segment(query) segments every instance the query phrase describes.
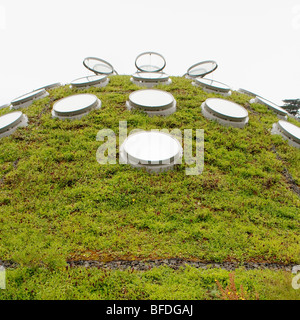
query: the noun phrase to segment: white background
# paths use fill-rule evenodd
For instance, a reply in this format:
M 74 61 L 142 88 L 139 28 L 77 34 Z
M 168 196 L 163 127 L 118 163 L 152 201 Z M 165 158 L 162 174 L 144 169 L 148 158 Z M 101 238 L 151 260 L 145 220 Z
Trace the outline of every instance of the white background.
M 183 75 L 189 66 L 203 60 L 216 60 L 220 67 L 211 75 L 213 79 L 224 82 L 236 89 L 240 87 L 252 91 L 278 103 L 287 98 L 300 98 L 300 0 L 226 0 L 122 0 L 53 0 L 49 1 L 41 0 L 0 0 L 0 105 L 7 103 L 19 96 L 44 85 L 56 82 L 67 83 L 79 77 L 91 74 L 81 63 L 86 56 L 95 56 L 109 61 L 120 74 L 131 74 L 135 72 L 134 62 L 137 55 L 144 51 L 155 51 L 160 53 L 166 58 L 167 64 L 165 71 L 171 75 Z

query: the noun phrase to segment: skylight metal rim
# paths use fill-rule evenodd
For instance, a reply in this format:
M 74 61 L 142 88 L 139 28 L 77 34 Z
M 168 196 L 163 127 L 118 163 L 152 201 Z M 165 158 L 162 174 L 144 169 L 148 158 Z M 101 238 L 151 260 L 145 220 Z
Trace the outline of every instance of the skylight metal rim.
M 29 92 L 18 97 L 11 101 L 11 105 L 13 106 L 17 106 L 25 103 L 31 101 L 35 100 L 38 98 L 43 96 L 44 94 L 45 96 L 49 93 L 44 89 L 38 89 L 31 92 Z M 25 98 L 21 98 L 28 95 L 30 94 L 32 94 L 31 95 Z
M 98 74 L 100 75 L 95 75 L 82 77 L 72 80 L 73 81 L 69 84 L 75 87 L 84 87 L 88 85 L 92 86 L 93 85 L 102 83 L 106 81 L 107 80 L 107 76 L 103 74 Z M 74 83 L 74 81 L 84 79 L 86 79 L 90 77 L 96 77 L 103 76 L 103 78 L 101 79 L 97 79 L 90 81 L 83 82 L 79 83 Z
M 95 74 L 99 74 L 100 76 L 100 74 L 111 75 L 115 72 L 114 68 L 110 63 L 103 59 L 95 57 L 86 57 L 83 61 L 83 65 L 89 70 L 95 73 Z M 103 63 L 107 65 L 111 68 L 111 72 L 99 72 L 94 69 L 90 67 L 86 64 L 86 60 L 88 60 L 89 59 L 93 59 L 102 63 Z
M 175 100 L 174 96 L 170 93 L 169 92 L 157 89 L 142 89 L 132 92 L 129 96 L 129 102 L 132 107 L 142 110 L 149 111 L 157 111 L 166 110 L 173 107 L 174 105 Z M 172 99 L 172 102 L 169 103 L 163 106 L 157 106 L 153 107 L 140 105 L 133 102 L 132 103 L 131 97 L 138 92 L 145 91 L 149 91 L 149 90 L 162 92 L 169 95 Z
M 282 108 L 273 102 L 260 96 L 256 96 L 256 101 L 259 103 L 264 105 L 268 107 L 268 109 L 269 109 L 282 116 L 284 116 L 288 115 L 288 112 L 286 111 Z M 267 103 L 268 102 L 270 102 L 272 104 L 273 104 L 279 108 L 280 108 L 280 109 L 275 108 L 271 107 L 273 106 Z M 282 109 L 283 110 L 279 110 L 281 109 Z M 262 100 L 260 99 L 264 99 Z M 264 100 L 265 100 L 264 102 L 263 100 Z M 265 101 L 268 101 L 266 102 Z
M 234 122 L 241 122 L 246 121 L 249 115 L 246 109 L 238 104 L 234 102 L 225 99 L 215 98 L 208 98 L 207 100 L 203 102 L 204 106 L 205 107 L 207 112 L 208 112 L 214 116 L 221 119 Z M 213 109 L 210 108 L 208 104 L 207 106 L 207 101 L 212 100 L 222 100 L 227 101 L 235 105 L 237 105 L 241 110 L 241 108 L 245 110 L 247 114 L 245 116 L 241 117 L 235 117 L 227 115 L 221 114 Z
M 169 79 L 169 75 L 163 72 L 148 72 L 140 71 L 142 72 L 137 72 L 133 74 L 132 73 L 132 77 L 135 81 L 146 82 L 167 82 Z M 139 74 L 140 73 L 159 73 L 164 75 L 166 77 L 162 78 L 146 78 L 136 77 L 135 75 Z
M 278 128 L 278 130 L 288 138 L 299 144 L 300 144 L 300 138 L 295 137 L 295 136 L 288 132 L 285 128 L 281 126 L 281 122 L 285 122 L 290 124 L 293 125 L 293 124 L 287 121 L 283 120 L 279 120 L 277 124 Z M 300 131 L 300 128 L 296 126 L 296 127 L 299 128 Z
M 141 131 L 130 135 L 126 138 L 121 147 L 121 151 L 122 151 L 125 157 L 134 162 L 131 164 L 138 164 L 148 166 L 146 165 L 151 165 L 155 166 L 164 165 L 175 164 L 176 161 L 182 157 L 183 152 L 182 147 L 177 139 L 172 136 L 169 134 L 163 132 L 159 132 L 159 134 L 162 134 L 174 140 L 178 147 L 178 152 L 173 156 L 168 159 L 151 160 L 141 159 L 140 159 L 129 154 L 127 150 L 126 149 L 126 142 L 131 138 L 134 136 L 147 132 L 148 133 L 155 133 L 151 131 Z
M 166 65 L 166 61 L 164 57 L 159 53 L 152 51 L 147 51 L 145 52 L 144 52 L 138 55 L 135 60 L 135 67 L 139 70 L 143 72 L 157 72 L 162 71 L 165 67 Z M 137 64 L 138 59 L 142 56 L 148 54 L 153 54 L 158 56 L 162 58 L 163 62 L 164 63 L 162 67 L 157 69 L 158 70 L 152 71 L 150 71 L 142 69 Z
M 7 126 L 0 128 L 0 134 L 2 134 L 12 129 L 17 127 L 23 120 L 23 113 L 20 111 L 13 111 L 15 112 L 11 112 L 3 115 L 2 116 L 8 115 L 14 113 L 20 113 L 20 114 L 19 118 L 18 118 L 12 122 L 7 125 Z
M 208 74 L 212 73 L 214 71 L 218 68 L 218 65 L 216 61 L 212 60 L 206 60 L 197 63 L 188 68 L 187 72 L 186 73 L 187 76 L 193 78 L 199 77 L 203 77 L 207 75 Z M 197 66 L 201 66 L 199 65 L 204 64 L 207 63 L 212 63 L 216 66 L 207 72 L 197 75 L 192 75 L 191 76 L 190 71 Z
M 101 106 L 101 101 L 96 95 L 90 94 L 78 94 L 81 95 L 87 95 L 94 96 L 96 99 L 92 104 L 88 106 L 83 109 L 81 109 L 73 111 L 65 111 L 67 112 L 59 111 L 55 110 L 55 106 L 60 102 L 65 99 L 76 96 L 77 95 L 74 95 L 67 97 L 61 99 L 57 101 L 53 104 L 53 110 L 56 115 L 60 117 L 66 117 L 64 118 L 75 116 L 84 114 L 89 112 Z
M 227 93 L 232 89 L 228 85 L 219 81 L 213 80 L 214 79 L 209 79 L 201 77 L 196 77 L 194 80 L 197 85 L 200 85 L 204 87 L 213 91 L 219 91 L 223 93 Z M 223 85 L 227 87 L 218 87 L 201 82 L 203 79 L 209 80 Z

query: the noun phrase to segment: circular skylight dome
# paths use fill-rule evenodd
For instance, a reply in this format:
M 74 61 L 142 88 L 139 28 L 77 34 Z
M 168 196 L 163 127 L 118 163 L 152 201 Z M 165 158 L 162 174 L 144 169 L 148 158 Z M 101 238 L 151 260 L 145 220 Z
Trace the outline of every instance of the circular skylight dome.
M 4 115 L 0 117 L 0 133 L 2 133 L 9 130 L 9 129 L 14 127 L 22 121 L 22 116 L 23 116 L 22 112 L 18 111 L 16 112 L 12 112 Z
M 35 90 L 46 89 L 44 90 L 49 90 L 63 86 L 62 85 L 62 83 L 59 82 L 55 83 L 49 84 Z
M 300 148 L 300 127 L 297 126 L 289 122 L 282 120 L 279 121 L 273 125 L 272 133 L 275 134 L 280 134 L 284 139 L 288 140 L 289 144 L 295 147 Z
M 74 80 L 70 83 L 72 87 L 79 88 L 87 88 L 92 86 L 97 87 L 103 87 L 107 85 L 109 81 L 108 77 L 105 75 L 91 75 L 93 76 L 88 76 L 79 78 Z
M 0 138 L 7 136 L 14 132 L 18 127 L 22 126 L 26 126 L 28 120 L 26 116 L 21 112 L 19 111 L 15 111 L 17 112 L 13 112 L 0 116 Z
M 160 54 L 155 52 L 152 52 L 148 51 L 150 52 L 145 52 L 138 55 L 135 61 L 135 65 L 138 70 L 142 72 L 158 72 L 164 69 L 166 65 L 166 61 L 164 57 Z
M 137 85 L 141 86 L 145 86 L 149 88 L 150 88 L 158 84 L 168 84 L 172 83 L 171 79 L 169 77 L 166 73 L 162 72 L 136 72 L 136 73 L 132 75 L 131 81 Z
M 154 172 L 161 172 L 173 168 L 176 163 L 182 158 L 182 148 L 177 139 L 168 134 L 159 132 L 142 131 L 131 135 L 125 140 L 120 149 L 120 153 L 124 162 L 130 164 L 134 167 L 142 168 L 143 166 L 147 171 Z
M 146 89 L 144 90 L 139 90 L 134 92 L 130 94 L 129 99 L 132 105 L 135 107 L 147 110 L 159 110 L 171 108 L 174 102 L 174 98 L 170 93 L 160 90 L 150 89 Z
M 168 115 L 176 111 L 176 102 L 172 94 L 165 91 L 153 89 L 147 89 L 143 90 L 139 90 L 134 92 L 130 94 L 127 104 L 128 109 L 135 108 L 142 110 L 146 112 L 150 115 Z
M 136 73 L 132 75 L 133 79 L 139 81 L 150 81 L 148 82 L 166 81 L 170 78 L 169 77 L 166 73 L 160 72 L 136 72 Z
M 202 77 L 216 70 L 218 66 L 216 62 L 212 60 L 206 60 L 208 61 L 203 61 L 195 64 L 190 67 L 187 71 L 187 72 L 186 76 L 191 78 Z
M 243 94 L 245 94 L 251 97 L 258 97 L 260 96 L 252 92 L 245 89 L 239 88 L 238 91 L 239 92 Z
M 249 119 L 247 110 L 243 107 L 233 102 L 224 99 L 214 98 L 208 98 L 202 105 L 202 112 L 205 117 L 210 119 L 215 120 L 224 125 L 229 125 L 234 127 L 243 128 Z
M 205 101 L 205 104 L 206 108 L 219 117 L 229 120 L 234 121 L 240 121 L 244 120 L 248 117 L 248 113 L 246 109 L 239 105 L 233 102 L 227 100 L 215 98 L 210 98 Z
M 39 89 L 23 95 L 11 101 L 11 107 L 12 109 L 16 109 L 20 108 L 27 107 L 33 103 L 33 101 L 43 98 L 49 95 L 49 93 L 44 89 Z
M 266 99 L 257 96 L 255 100 L 255 102 L 260 103 L 268 107 L 268 109 L 272 110 L 273 111 L 278 115 L 284 118 L 288 115 L 287 111 L 282 108 L 274 103 Z
M 113 67 L 110 63 L 102 59 L 94 57 L 88 57 L 84 59 L 83 63 L 86 68 L 96 74 L 100 74 L 111 75 L 115 73 L 117 73 L 116 72 Z
M 95 95 L 91 94 L 76 94 L 78 95 L 73 95 L 62 99 L 53 104 L 53 108 L 52 115 L 59 118 L 63 119 L 68 118 L 72 119 L 74 118 L 78 119 L 85 115 L 93 109 L 97 109 L 101 107 L 101 102 Z
M 222 94 L 227 95 L 230 93 L 231 88 L 227 85 L 221 82 L 210 79 L 204 78 L 195 78 L 194 81 L 195 84 L 205 88 L 203 89 L 209 92 L 214 92 Z
M 281 131 L 287 136 L 291 139 L 300 144 L 300 128 L 297 126 L 291 123 L 286 121 L 280 120 L 278 123 L 278 125 Z

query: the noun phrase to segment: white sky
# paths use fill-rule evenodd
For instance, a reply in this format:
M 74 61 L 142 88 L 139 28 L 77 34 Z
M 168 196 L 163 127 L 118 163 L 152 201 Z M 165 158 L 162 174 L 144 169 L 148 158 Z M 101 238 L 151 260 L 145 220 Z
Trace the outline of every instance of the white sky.
M 0 0 L 0 105 L 7 103 L 19 96 L 44 85 L 56 82 L 68 83 L 76 78 L 91 74 L 81 63 L 86 56 L 95 56 L 109 61 L 120 74 L 131 74 L 135 72 L 134 62 L 137 55 L 145 51 L 155 51 L 161 53 L 166 59 L 167 65 L 164 71 L 172 75 L 182 75 L 194 63 L 205 60 L 216 60 L 219 66 L 217 70 L 208 77 L 224 82 L 236 89 L 240 87 L 252 91 L 278 103 L 284 98 L 300 98 L 300 0 L 184 0 L 50 0 Z

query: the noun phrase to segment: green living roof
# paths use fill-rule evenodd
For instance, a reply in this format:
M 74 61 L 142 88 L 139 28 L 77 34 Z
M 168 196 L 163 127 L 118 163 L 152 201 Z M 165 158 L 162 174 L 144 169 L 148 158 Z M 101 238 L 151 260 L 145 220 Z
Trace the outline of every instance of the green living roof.
M 225 127 L 216 122 L 205 119 L 201 113 L 201 105 L 207 98 L 224 97 L 203 91 L 200 87 L 194 87 L 187 78 L 172 77 L 172 84 L 165 86 L 158 84 L 157 88 L 170 92 L 177 101 L 177 112 L 167 117 L 149 117 L 139 110 L 129 111 L 124 107 L 130 93 L 141 88 L 130 82 L 130 76 L 111 76 L 107 87 L 81 90 L 64 86 L 52 89 L 49 96 L 37 101 L 21 111 L 29 118 L 29 125 L 0 140 L 0 260 L 16 263 L 19 274 L 26 274 L 28 268 L 46 268 L 52 270 L 66 266 L 66 262 L 81 260 L 92 261 L 138 260 L 181 258 L 190 261 L 278 263 L 284 265 L 300 263 L 300 202 L 299 195 L 300 172 L 299 168 L 300 150 L 291 146 L 280 136 L 271 134 L 272 125 L 279 120 L 277 116 L 265 106 L 257 103 L 249 104 L 249 97 L 234 91 L 227 99 L 245 107 L 249 114 L 249 122 L 244 129 Z M 201 175 L 186 175 L 185 170 L 188 165 L 184 163 L 172 170 L 158 175 L 135 169 L 125 164 L 101 165 L 96 160 L 96 153 L 102 142 L 96 140 L 97 131 L 109 127 L 119 136 L 119 121 L 127 121 L 128 132 L 134 129 L 204 129 L 205 150 L 204 155 L 204 169 Z M 93 93 L 102 101 L 102 108 L 92 111 L 81 119 L 72 121 L 53 119 L 51 113 L 55 101 L 76 93 Z M 19 291 L 25 293 L 16 280 L 17 274 L 10 279 L 15 293 L 1 292 L 5 297 L 14 299 Z M 10 111 L 7 107 L 0 110 L 0 116 Z M 295 119 L 288 120 L 299 126 Z

